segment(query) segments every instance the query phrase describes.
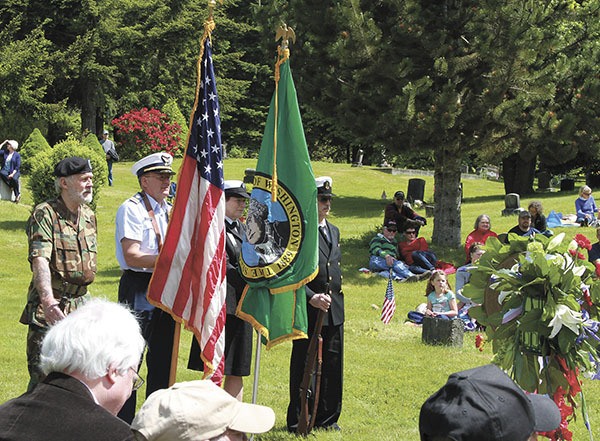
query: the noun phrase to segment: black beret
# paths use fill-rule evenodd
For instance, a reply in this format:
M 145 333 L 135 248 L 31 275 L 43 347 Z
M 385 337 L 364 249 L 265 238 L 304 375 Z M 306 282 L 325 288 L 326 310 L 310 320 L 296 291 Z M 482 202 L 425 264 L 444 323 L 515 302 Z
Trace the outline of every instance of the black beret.
M 72 175 L 92 172 L 92 167 L 89 159 L 84 159 L 80 157 L 70 157 L 62 160 L 55 166 L 54 173 L 55 177 L 67 177 Z

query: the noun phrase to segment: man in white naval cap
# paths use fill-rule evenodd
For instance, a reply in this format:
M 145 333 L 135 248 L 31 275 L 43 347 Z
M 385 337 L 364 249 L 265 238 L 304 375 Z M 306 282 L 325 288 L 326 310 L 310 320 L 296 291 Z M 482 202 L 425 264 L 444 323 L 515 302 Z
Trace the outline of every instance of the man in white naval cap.
M 340 416 L 342 407 L 344 301 L 342 286 L 340 237 L 339 229 L 326 220 L 331 210 L 332 192 L 332 179 L 328 177 L 316 178 L 319 228 L 319 263 L 317 276 L 306 285 L 308 323 L 308 338 L 312 338 L 319 309 L 325 312 L 321 335 L 323 339 L 322 352 L 322 372 L 319 399 L 316 416 L 313 415 L 315 428 L 337 431 L 341 430 L 337 422 Z M 300 413 L 300 390 L 309 344 L 307 339 L 293 340 L 293 347 L 290 364 L 290 401 L 287 413 L 287 427 L 290 432 L 296 432 Z
M 240 219 L 243 215 L 246 207 L 246 202 L 250 197 L 243 182 L 238 180 L 228 180 L 223 183 L 226 201 L 225 214 L 227 270 L 227 290 L 226 303 L 227 313 L 225 331 L 225 345 L 224 390 L 237 399 L 243 402 L 243 377 L 250 375 L 252 344 L 252 328 L 250 324 L 235 315 L 237 305 L 242 295 L 246 283 L 238 270 L 240 253 L 245 232 L 245 226 Z M 195 338 L 192 343 L 188 368 L 196 370 L 203 370 L 203 363 L 200 357 L 200 348 Z
M 171 206 L 166 200 L 170 189 L 171 177 L 175 174 L 172 169 L 172 157 L 169 153 L 161 152 L 149 155 L 138 161 L 132 167 L 132 173 L 137 176 L 141 190 L 122 204 L 117 211 L 116 220 L 116 256 L 123 273 L 120 280 L 118 297 L 120 302 L 128 305 L 137 313 L 148 350 L 146 356 L 147 376 L 146 397 L 156 390 L 168 387 L 175 322 L 169 314 L 151 305 L 146 298 L 147 290 L 157 258 L 166 233 Z M 134 391 L 123 407 L 118 416 L 129 424 L 133 419 L 136 406 L 136 395 Z

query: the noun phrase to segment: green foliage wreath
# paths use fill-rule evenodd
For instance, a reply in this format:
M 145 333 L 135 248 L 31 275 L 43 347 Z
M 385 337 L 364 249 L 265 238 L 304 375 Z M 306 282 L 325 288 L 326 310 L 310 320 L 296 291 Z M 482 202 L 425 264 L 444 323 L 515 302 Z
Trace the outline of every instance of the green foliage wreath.
M 550 239 L 542 235 L 524 238 L 511 233 L 508 244 L 502 244 L 497 238 L 490 238 L 486 243 L 486 251 L 471 272 L 470 283 L 464 288 L 464 294 L 480 306 L 472 308 L 468 313 L 484 326 L 494 354 L 494 362 L 510 374 L 525 391 L 550 394 L 561 409 L 564 424 L 554 433 L 546 435 L 552 439 L 569 440 L 568 421 L 578 403 L 576 399 L 580 395 L 586 424 L 587 417 L 579 374 L 595 376 L 598 370 L 597 357 L 598 305 L 600 301 L 600 283 L 593 277 L 595 268 L 582 251 L 590 248 L 590 241 L 579 233 L 572 240 L 562 233 Z

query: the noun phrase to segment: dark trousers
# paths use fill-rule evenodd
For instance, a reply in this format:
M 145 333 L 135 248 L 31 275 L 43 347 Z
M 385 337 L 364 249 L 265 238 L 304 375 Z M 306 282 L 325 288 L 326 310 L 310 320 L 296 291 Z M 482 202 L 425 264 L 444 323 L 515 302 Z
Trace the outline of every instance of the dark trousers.
M 109 186 L 112 186 L 113 182 L 113 175 L 112 173 L 113 163 L 112 159 L 110 160 L 107 159 L 108 175 L 108 180 Z
M 146 397 L 156 390 L 168 388 L 172 353 L 175 322 L 170 314 L 156 308 L 151 311 L 141 311 L 137 312 L 142 333 L 147 345 L 146 362 L 147 369 L 146 390 Z M 125 271 L 120 281 L 119 290 L 119 302 L 127 304 L 135 310 L 135 293 L 141 292 L 145 294 L 151 277 L 151 273 L 145 273 L 129 271 Z M 117 416 L 130 425 L 134 417 L 136 409 L 136 391 L 130 396 Z
M 334 326 L 323 326 L 321 334 L 323 338 L 322 369 L 318 407 L 314 427 L 326 429 L 337 423 L 341 413 L 342 407 L 343 375 L 343 324 Z M 290 432 L 296 432 L 301 409 L 300 402 L 300 390 L 305 368 L 309 339 L 293 340 L 293 346 L 290 363 L 290 401 L 287 413 L 287 427 Z M 308 408 L 312 411 L 313 404 L 311 401 Z
M 15 196 L 15 198 L 18 198 L 20 194 L 20 184 L 19 179 L 20 173 L 15 173 L 14 177 L 9 179 L 8 175 L 4 174 L 5 173 L 0 173 L 0 178 L 10 187 L 13 192 Z

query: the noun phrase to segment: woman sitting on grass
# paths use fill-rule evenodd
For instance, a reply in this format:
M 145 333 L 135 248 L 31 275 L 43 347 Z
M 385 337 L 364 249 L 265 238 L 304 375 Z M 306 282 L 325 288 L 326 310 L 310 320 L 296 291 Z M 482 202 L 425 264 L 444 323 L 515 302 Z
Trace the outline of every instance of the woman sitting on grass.
M 435 270 L 429 279 L 426 290 L 427 302 L 426 316 L 449 320 L 456 318 L 458 314 L 457 304 L 455 295 L 451 290 L 446 278 L 446 274 L 441 270 Z
M 466 239 L 465 246 L 466 259 L 466 263 L 470 263 L 470 257 L 469 250 L 471 245 L 475 243 L 485 244 L 486 240 L 490 237 L 497 237 L 497 234 L 491 230 L 491 221 L 489 216 L 485 214 L 481 214 L 476 219 L 473 231 L 469 233 Z
M 595 215 L 599 210 L 596 206 L 593 196 L 591 196 L 592 192 L 591 188 L 585 184 L 580 190 L 579 197 L 575 201 L 575 206 L 577 219 L 576 222 L 583 226 L 597 226 L 597 221 Z
M 528 210 L 531 215 L 531 223 L 532 227 L 538 230 L 542 234 L 548 237 L 552 236 L 553 232 L 547 228 L 547 223 L 545 215 L 543 213 L 543 207 L 540 201 L 533 201 L 528 205 Z

